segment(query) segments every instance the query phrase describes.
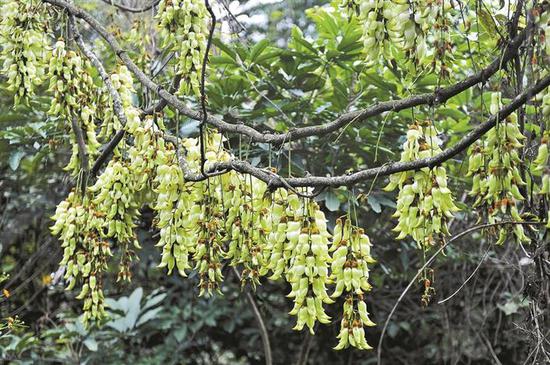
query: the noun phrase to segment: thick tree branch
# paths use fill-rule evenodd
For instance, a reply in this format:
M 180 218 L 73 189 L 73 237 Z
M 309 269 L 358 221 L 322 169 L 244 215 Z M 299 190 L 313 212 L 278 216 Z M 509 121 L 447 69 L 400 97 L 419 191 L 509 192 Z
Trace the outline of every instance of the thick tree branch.
M 163 110 L 168 104 L 168 102 L 164 99 L 160 99 L 156 104 L 150 107 L 143 110 L 142 112 L 142 116 L 150 115 Z M 169 92 L 172 94 L 176 92 L 178 88 L 181 81 L 181 75 L 176 75 L 173 79 L 172 83 L 170 87 Z
M 100 155 L 94 163 L 90 172 L 91 176 L 97 175 L 102 166 L 109 158 L 111 154 L 123 138 L 125 134 L 125 130 L 121 128 L 115 135 L 104 147 Z
M 433 105 L 441 103 L 477 84 L 486 81 L 506 64 L 515 55 L 526 36 L 527 29 L 522 32 L 507 45 L 502 55 L 496 59 L 486 68 L 466 79 L 449 87 L 437 90 L 433 93 L 422 94 L 399 100 L 382 102 L 369 108 L 344 114 L 334 121 L 323 125 L 311 126 L 294 129 L 286 133 L 263 133 L 243 124 L 236 124 L 228 123 L 212 115 L 207 117 L 207 123 L 224 132 L 235 133 L 248 136 L 252 141 L 275 144 L 281 144 L 289 141 L 316 135 L 323 135 L 332 132 L 353 121 L 361 121 L 388 111 L 398 111 L 420 105 Z M 75 16 L 85 21 L 103 37 L 117 55 L 128 68 L 145 87 L 156 93 L 169 104 L 176 108 L 181 114 L 196 120 L 202 120 L 202 113 L 191 109 L 177 97 L 154 82 L 137 67 L 129 57 L 113 35 L 88 13 L 82 9 L 63 0 L 41 0 L 47 3 L 64 8 Z
M 455 145 L 432 157 L 408 162 L 393 162 L 379 167 L 362 170 L 348 175 L 331 177 L 314 176 L 284 179 L 270 171 L 258 168 L 245 161 L 235 160 L 218 164 L 211 170 L 231 169 L 254 176 L 264 181 L 273 188 L 290 186 L 295 187 L 318 186 L 330 186 L 335 187 L 352 185 L 373 178 L 411 170 L 417 170 L 426 167 L 432 168 L 452 158 L 466 149 L 496 125 L 497 121 L 503 120 L 535 95 L 550 86 L 550 74 L 517 96 L 507 105 L 500 109 L 498 113 L 493 115 L 485 122 L 479 125 L 459 140 Z
M 299 139 L 310 136 L 317 135 L 324 135 L 337 130 L 351 122 L 360 122 L 388 111 L 396 112 L 417 106 L 424 105 L 435 105 L 443 103 L 457 95 L 479 83 L 485 82 L 517 54 L 519 48 L 526 37 L 527 32 L 525 29 L 507 45 L 502 55 L 498 57 L 488 66 L 472 76 L 465 79 L 451 86 L 437 90 L 433 93 L 427 93 L 413 96 L 404 99 L 381 102 L 366 109 L 351 112 L 343 114 L 335 120 L 325 125 L 304 127 L 296 129 L 280 137 L 274 137 L 278 135 L 267 135 L 266 137 L 270 138 L 272 143 Z
M 467 134 L 454 146 L 433 157 L 409 162 L 395 162 L 343 176 L 329 177 L 315 176 L 285 179 L 273 173 L 254 167 L 246 162 L 237 160 L 218 164 L 208 173 L 226 169 L 231 169 L 252 175 L 268 183 L 271 187 L 336 186 L 352 185 L 365 180 L 404 171 L 436 166 L 450 159 L 466 149 L 495 125 L 498 120 L 502 120 L 522 105 L 534 95 L 546 88 L 550 83 L 550 75 L 523 92 L 486 122 L 480 125 Z M 396 111 L 424 104 L 436 104 L 442 102 L 480 82 L 484 82 L 504 65 L 517 51 L 526 35 L 527 28 L 511 42 L 507 46 L 502 56 L 475 75 L 447 88 L 438 90 L 433 94 L 424 94 L 405 99 L 381 103 L 369 109 L 345 114 L 332 123 L 322 126 L 300 128 L 286 134 L 265 134 L 245 125 L 227 123 L 213 116 L 208 116 L 207 122 L 223 131 L 244 134 L 256 141 L 274 143 L 284 142 L 291 136 L 293 140 L 312 135 L 327 133 L 337 128 L 336 125 L 345 124 L 353 120 L 361 120 L 388 111 Z M 75 16 L 84 20 L 104 38 L 119 57 L 134 74 L 143 85 L 153 91 L 184 115 L 197 120 L 201 120 L 202 114 L 189 109 L 182 101 L 156 84 L 135 65 L 122 48 L 114 36 L 110 33 L 89 14 L 83 10 L 62 0 L 42 0 L 47 3 L 62 7 Z

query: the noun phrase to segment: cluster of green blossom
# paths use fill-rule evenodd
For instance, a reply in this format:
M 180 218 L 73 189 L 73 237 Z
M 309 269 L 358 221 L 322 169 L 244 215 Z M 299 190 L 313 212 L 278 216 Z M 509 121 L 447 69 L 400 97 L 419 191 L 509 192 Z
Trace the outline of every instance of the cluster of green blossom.
M 133 102 L 135 90 L 133 84 L 133 80 L 132 75 L 125 65 L 119 65 L 116 70 L 110 76 L 110 80 L 116 92 L 119 94 L 121 103 L 128 123 L 124 127 L 114 113 L 113 102 L 106 90 L 103 90 L 101 101 L 106 104 L 102 111 L 101 115 L 103 122 L 100 137 L 108 139 L 117 131 L 124 128 L 128 133 L 133 134 L 140 124 L 140 113 L 139 109 L 133 106 Z
M 546 204 L 548 204 L 548 210 L 546 218 L 547 222 L 546 228 L 550 228 L 550 168 L 549 164 L 550 160 L 550 88 L 543 97 L 542 102 L 542 114 L 545 119 L 545 123 L 541 126 L 545 128 L 540 141 L 537 155 L 533 163 L 534 168 L 533 169 L 534 174 L 541 174 L 541 185 L 538 192 L 540 196 L 547 199 L 541 199 L 541 204 L 546 200 Z
M 279 280 L 288 269 L 290 260 L 294 252 L 295 246 L 289 239 L 292 235 L 288 236 L 286 232 L 294 232 L 299 231 L 302 226 L 303 214 L 294 214 L 300 210 L 300 201 L 293 193 L 289 193 L 285 190 L 280 189 L 271 194 L 270 218 L 271 229 L 268 236 L 266 247 L 266 265 L 263 271 L 264 273 L 271 272 L 270 280 Z
M 0 40 L 2 44 L 0 59 L 3 64 L 1 72 L 7 76 L 8 90 L 15 92 L 14 100 L 15 106 L 22 101 L 28 103 L 28 99 L 34 95 L 36 86 L 41 85 L 44 79 L 47 62 L 47 53 L 48 35 L 45 29 L 44 8 L 41 1 L 33 0 L 11 0 L 3 1 L 0 10 L 2 17 L 0 21 Z
M 242 283 L 249 281 L 254 288 L 259 282 L 260 275 L 264 275 L 267 267 L 264 253 L 267 243 L 268 234 L 271 230 L 271 220 L 268 214 L 270 206 L 270 200 L 266 194 L 267 185 L 253 176 L 242 176 L 238 174 L 225 174 L 229 179 L 227 188 L 224 193 L 227 198 L 228 210 L 225 225 L 230 241 L 226 256 L 233 266 L 241 264 L 244 268 L 242 274 Z
M 449 51 L 452 44 L 448 30 L 450 22 L 449 16 L 450 2 L 444 3 L 434 0 L 380 0 L 364 1 L 344 0 L 339 3 L 346 8 L 352 14 L 357 14 L 363 27 L 363 41 L 368 61 L 377 61 L 380 56 L 388 60 L 396 58 L 396 52 L 404 52 L 405 58 L 410 64 L 410 71 L 414 72 L 417 68 L 421 69 L 431 65 L 437 71 L 445 71 L 444 61 L 445 53 Z
M 521 160 L 519 154 L 523 144 L 520 142 L 526 138 L 519 130 L 516 114 L 512 114 L 500 122 L 487 133 L 485 141 L 481 146 L 477 145 L 472 148 L 469 159 L 468 176 L 473 175 L 473 185 L 469 194 L 476 198 L 473 206 L 482 208 L 487 213 L 488 223 L 494 223 L 511 218 L 515 221 L 522 221 L 518 208 L 518 203 L 524 200 L 519 188 L 525 185 L 520 173 Z M 501 106 L 501 94 L 497 92 L 491 95 L 491 101 L 490 110 L 492 114 L 497 113 Z M 529 238 L 526 236 L 522 225 L 514 225 L 512 229 L 518 242 L 529 242 Z M 500 228 L 498 243 L 503 243 L 507 236 L 508 228 Z
M 124 32 L 122 35 L 124 43 L 132 46 L 129 52 L 129 56 L 133 59 L 135 64 L 142 70 L 151 69 L 153 61 L 152 52 L 153 48 L 149 20 L 147 17 L 142 19 L 138 19 L 133 23 L 131 28 L 128 32 Z
M 352 346 L 361 349 L 372 349 L 365 340 L 364 326 L 375 326 L 368 316 L 367 308 L 364 298 L 364 293 L 370 291 L 371 287 L 368 282 L 369 274 L 368 264 L 375 263 L 370 254 L 371 245 L 370 240 L 362 228 L 352 227 L 350 217 L 337 218 L 332 245 L 330 250 L 333 251 L 331 279 L 336 282 L 336 289 L 331 296 L 335 298 L 341 296 L 344 290 L 347 294 L 343 307 L 343 316 L 338 337 L 339 341 L 335 349 L 340 350 Z
M 99 320 L 105 317 L 103 286 L 103 272 L 107 270 L 107 260 L 112 255 L 109 242 L 105 239 L 104 228 L 106 224 L 105 213 L 97 209 L 88 196 L 82 197 L 73 190 L 67 198 L 58 205 L 54 217 L 55 223 L 51 228 L 52 233 L 60 237 L 64 249 L 63 258 L 60 265 L 65 267 L 65 278 L 68 282 L 67 291 L 73 288 L 80 277 L 82 284 L 81 292 L 76 298 L 84 300 L 83 308 L 84 312 L 83 320 L 86 324 L 90 319 Z
M 542 51 L 546 53 L 546 55 L 550 55 L 550 13 L 543 10 L 543 4 L 537 4 L 537 2 L 529 2 L 527 6 L 530 6 L 529 12 L 534 16 L 535 22 L 539 28 L 540 34 L 540 39 L 544 41 L 541 45 Z M 538 5 L 534 7 L 533 5 Z M 544 57 L 544 55 L 541 56 Z
M 134 231 L 135 225 L 134 221 L 139 216 L 138 205 L 136 201 L 134 182 L 136 175 L 139 177 L 139 171 L 134 171 L 130 169 L 130 161 L 116 156 L 109 163 L 104 171 L 98 178 L 95 184 L 87 190 L 93 195 L 92 201 L 98 210 L 104 213 L 107 221 L 104 233 L 105 237 L 113 239 L 119 246 L 122 250 L 122 254 L 119 275 L 119 279 L 130 279 L 130 272 L 128 266 L 131 259 L 130 242 L 137 248 L 140 248 Z
M 349 253 L 361 267 L 352 270 L 353 284 L 349 280 L 348 270 L 337 268 L 335 276 L 331 278 L 329 247 L 331 243 L 324 214 L 313 200 L 302 198 L 295 193 L 282 189 L 268 193 L 266 183 L 251 176 L 242 176 L 234 171 L 199 182 L 186 181 L 180 160 L 185 160 L 186 169 L 195 172 L 200 170 L 200 147 L 197 139 L 183 139 L 179 159 L 177 150 L 168 146 L 157 151 L 158 166 L 155 181 L 155 190 L 158 195 L 154 208 L 157 212 L 156 225 L 160 231 L 159 245 L 163 248 L 161 263 L 170 273 L 175 267 L 183 275 L 193 267 L 198 273 L 200 294 L 209 294 L 219 289 L 223 276 L 221 270 L 223 261 L 234 267 L 242 267 L 241 278 L 243 285 L 247 280 L 254 286 L 259 285 L 261 277 L 270 274 L 270 279 L 275 280 L 283 277 L 291 286 L 291 292 L 287 295 L 295 301 L 290 314 L 298 316 L 295 329 L 300 330 L 306 325 L 312 333 L 315 322 L 327 323 L 331 320 L 325 312 L 324 305 L 333 302 L 327 292 L 326 285 L 336 281 L 337 287 L 334 297 L 338 297 L 344 289 L 349 290 L 351 285 L 357 285 L 356 296 L 369 289 L 367 263 L 370 259 L 370 242 L 362 230 L 355 227 Z M 223 147 L 223 138 L 218 133 L 209 133 L 206 139 L 206 171 L 216 162 L 229 160 L 231 156 Z M 367 348 L 359 338 L 356 342 L 350 341 L 354 346 Z M 343 245 L 341 238 L 337 245 Z
M 73 50 L 67 50 L 64 40 L 58 40 L 55 45 L 51 54 L 48 70 L 50 85 L 49 90 L 53 95 L 49 114 L 63 119 L 70 126 L 73 120 L 81 128 L 88 155 L 92 157 L 96 155 L 100 146 L 96 136 L 94 117 L 96 113 L 96 106 L 94 98 L 96 88 L 91 73 L 91 65 Z M 71 134 L 72 150 L 71 158 L 65 169 L 76 175 L 80 169 L 81 165 L 79 159 L 78 146 L 74 132 Z
M 156 151 L 163 142 L 152 118 L 146 118 L 142 123 L 137 109 L 131 105 L 132 93 L 132 79 L 125 67 L 121 67 L 111 77 L 114 87 L 119 91 L 128 122 L 124 127 L 129 137 L 122 145 L 128 145 L 126 151 L 115 150 L 115 155 L 110 161 L 93 186 L 88 187 L 83 194 L 72 193 L 67 199 L 59 204 L 57 211 L 53 218 L 56 222 L 52 229 L 53 233 L 59 235 L 65 249 L 61 265 L 66 266 L 69 288 L 73 288 L 78 277 L 82 277 L 82 291 L 78 298 L 84 299 L 85 320 L 100 320 L 104 316 L 101 286 L 101 273 L 107 268 L 107 257 L 111 256 L 110 245 L 115 244 L 120 253 L 118 280 L 130 280 L 131 274 L 129 266 L 134 257 L 133 248 L 139 248 L 135 230 L 135 222 L 139 215 L 139 209 L 144 202 L 150 199 L 155 171 L 158 164 Z M 75 56 L 62 55 L 62 46 L 59 42 L 52 55 L 71 61 Z M 58 77 L 63 74 L 52 67 L 52 73 Z M 57 113 L 64 113 L 64 107 L 55 106 Z M 73 79 L 64 76 L 65 84 Z
M 447 224 L 448 219 L 452 217 L 454 212 L 458 211 L 451 193 L 447 185 L 447 179 L 446 170 L 442 165 L 431 169 L 426 167 L 416 171 L 407 171 L 391 175 L 390 182 L 384 189 L 390 191 L 399 188 L 396 211 L 393 217 L 398 217 L 398 224 L 393 230 L 399 232 L 398 239 L 402 239 L 410 235 L 416 242 L 420 248 L 427 249 L 437 243 L 437 238 L 449 234 Z M 422 123 L 416 122 L 409 127 L 401 156 L 402 163 L 430 157 L 441 153 L 440 140 L 436 129 L 429 120 Z
M 295 216 L 302 214 L 301 225 L 293 227 L 289 225 L 286 233 L 289 244 L 294 247 L 285 279 L 291 284 L 291 292 L 286 296 L 294 298 L 294 306 L 290 313 L 297 316 L 297 323 L 294 329 L 301 330 L 306 324 L 313 335 L 314 322 L 330 323 L 330 317 L 324 312 L 323 303 L 334 303 L 327 293 L 326 284 L 328 282 L 330 258 L 329 251 L 329 240 L 331 236 L 327 231 L 326 220 L 324 214 L 312 199 L 302 203 L 296 195 L 290 195 L 288 205 L 298 209 L 293 212 Z
M 200 170 L 200 145 L 197 139 L 188 138 L 181 142 L 184 151 L 176 151 L 173 146 L 167 146 L 157 151 L 157 167 L 155 181 L 155 191 L 157 195 L 157 200 L 154 208 L 157 212 L 156 224 L 160 231 L 160 238 L 158 246 L 163 247 L 162 257 L 160 267 L 167 267 L 170 273 L 175 266 L 181 275 L 186 276 L 186 270 L 192 269 L 192 260 L 200 278 L 200 294 L 206 293 L 211 294 L 213 290 L 219 290 L 219 285 L 223 279 L 221 271 L 221 261 L 223 257 L 224 215 L 222 202 L 223 194 L 222 178 L 215 178 L 198 182 L 186 182 L 180 159 L 184 159 L 188 169 L 195 171 Z M 219 147 L 222 140 L 221 135 L 216 134 L 207 136 L 207 152 L 206 157 L 211 160 L 226 152 Z M 178 156 L 181 152 L 186 156 Z
M 159 20 L 159 26 L 163 40 L 162 46 L 167 48 L 176 54 L 176 74 L 180 75 L 182 78 L 178 94 L 183 95 L 194 94 L 196 97 L 200 95 L 201 74 L 203 71 L 203 62 L 206 52 L 208 32 L 208 28 L 207 24 L 208 14 L 205 4 L 202 0 L 163 0 L 159 5 L 157 17 Z

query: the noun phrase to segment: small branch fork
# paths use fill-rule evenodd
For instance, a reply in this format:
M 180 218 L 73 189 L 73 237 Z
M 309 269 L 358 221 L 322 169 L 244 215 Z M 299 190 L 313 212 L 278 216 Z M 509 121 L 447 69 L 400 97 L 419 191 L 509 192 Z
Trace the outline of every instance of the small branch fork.
M 538 226 L 547 224 L 544 222 L 529 222 L 505 221 L 504 222 L 476 225 L 454 236 L 444 243 L 424 264 L 421 268 L 419 268 L 415 276 L 410 281 L 397 300 L 385 321 L 377 348 L 377 364 L 381 365 L 382 346 L 386 331 L 390 321 L 397 308 L 405 296 L 423 272 L 450 244 L 459 239 L 472 233 L 483 229 L 497 226 L 516 225 L 533 225 Z
M 109 32 L 94 18 L 84 10 L 63 0 L 42 0 L 42 1 L 64 9 L 74 16 L 83 20 L 104 38 L 119 58 L 145 87 L 159 95 L 161 99 L 158 105 L 146 112 L 160 111 L 165 105 L 170 105 L 187 117 L 209 124 L 221 131 L 246 135 L 254 142 L 262 142 L 276 145 L 315 135 L 324 135 L 334 131 L 352 122 L 359 122 L 371 117 L 390 111 L 398 111 L 421 105 L 434 105 L 442 103 L 479 83 L 485 82 L 517 54 L 530 29 L 526 28 L 507 44 L 501 56 L 495 59 L 491 64 L 474 75 L 446 88 L 437 89 L 434 93 L 421 94 L 398 100 L 382 102 L 363 110 L 345 113 L 334 121 L 321 125 L 297 128 L 285 133 L 264 133 L 243 124 L 228 123 L 212 115 L 207 115 L 204 91 L 204 79 L 201 83 L 201 112 L 192 111 L 184 102 L 149 78 L 129 57 L 113 35 Z M 226 170 L 233 170 L 243 173 L 247 173 L 264 181 L 272 188 L 285 187 L 329 187 L 347 186 L 380 176 L 386 176 L 395 173 L 427 167 L 432 168 L 450 159 L 465 150 L 494 126 L 498 120 L 502 120 L 550 85 L 550 76 L 546 76 L 531 87 L 524 90 L 496 114 L 461 138 L 458 143 L 435 156 L 410 162 L 392 162 L 379 167 L 366 169 L 342 176 L 311 176 L 285 179 L 269 170 L 255 167 L 245 161 L 237 160 L 216 164 L 205 172 L 202 166 L 200 175 L 195 175 L 194 179 L 206 179 L 211 174 L 219 174 Z M 116 147 L 117 138 L 122 138 L 118 133 L 103 151 L 106 156 L 102 155 L 94 165 L 92 171 L 96 174 L 110 153 L 109 149 Z M 215 24 L 214 16 L 210 33 L 211 37 Z M 202 64 L 207 62 L 206 57 Z

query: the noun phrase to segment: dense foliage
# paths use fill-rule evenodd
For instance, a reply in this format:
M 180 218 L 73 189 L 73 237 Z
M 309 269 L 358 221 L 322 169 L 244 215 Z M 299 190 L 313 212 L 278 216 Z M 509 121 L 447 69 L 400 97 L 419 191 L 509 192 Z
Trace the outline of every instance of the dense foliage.
M 372 347 L 378 344 L 378 362 L 398 363 L 505 363 L 550 361 L 549 339 L 550 117 L 550 5 L 545 1 L 345 0 L 326 3 L 233 3 L 196 0 L 125 1 L 1 0 L 2 112 L 0 140 L 2 207 L 0 250 L 3 288 L 0 351 L 3 360 L 29 362 L 252 363 L 377 361 Z M 295 317 L 294 330 L 308 329 L 310 334 L 291 333 L 284 311 Z M 468 252 L 461 242 L 470 242 L 479 252 Z M 523 326 L 514 327 L 514 315 L 525 319 Z M 415 299 L 404 299 L 411 288 L 418 290 Z M 255 15 L 267 19 L 267 24 L 253 20 Z

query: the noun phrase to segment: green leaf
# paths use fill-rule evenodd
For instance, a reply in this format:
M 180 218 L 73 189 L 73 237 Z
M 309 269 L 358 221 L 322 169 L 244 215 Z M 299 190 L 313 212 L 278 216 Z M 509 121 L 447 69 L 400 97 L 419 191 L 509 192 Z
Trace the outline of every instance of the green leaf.
M 9 160 L 9 165 L 12 170 L 15 171 L 17 170 L 23 157 L 25 156 L 25 152 L 18 150 L 17 150 L 10 155 Z
M 439 108 L 436 113 L 445 117 L 449 117 L 457 121 L 459 121 L 467 116 L 466 115 L 466 114 L 456 109 L 446 107 L 442 108 Z
M 267 47 L 270 43 L 267 39 L 263 39 L 257 43 L 252 49 L 249 56 L 249 61 L 250 59 L 251 63 L 255 63 L 257 59 Z
M 495 22 L 490 13 L 485 10 L 486 9 L 479 9 L 478 13 L 478 17 L 480 22 L 482 26 L 491 36 L 496 37 L 498 34 Z
M 83 343 L 90 351 L 95 352 L 98 350 L 98 344 L 96 340 L 92 338 L 88 338 L 84 340 Z
M 368 199 L 368 203 L 372 209 L 375 213 L 380 213 L 382 209 L 381 210 L 381 205 L 377 198 L 375 196 L 371 195 L 369 195 Z
M 140 316 L 138 322 L 137 320 L 136 327 L 137 327 L 155 318 L 159 312 L 163 310 L 162 306 L 150 310 L 146 312 L 142 315 Z
M 162 293 L 148 299 L 142 310 L 144 311 L 153 307 L 161 302 L 166 298 L 167 294 L 166 293 Z
M 292 44 L 297 51 L 302 51 L 302 48 L 302 47 L 310 51 L 313 54 L 317 55 L 319 53 L 318 52 L 312 44 L 303 38 L 303 36 L 302 32 L 299 27 L 295 26 L 294 26 L 291 31 L 292 41 L 296 44 Z
M 214 38 L 213 40 L 213 44 L 220 49 L 234 60 L 236 61 L 236 52 L 227 46 L 218 38 Z
M 227 65 L 236 66 L 237 64 L 234 59 L 227 55 L 223 55 L 216 56 L 212 56 L 210 59 L 210 63 L 214 65 Z
M 334 192 L 332 191 L 328 191 L 325 198 L 325 204 L 326 208 L 330 211 L 336 211 L 338 210 L 340 206 L 340 202 L 338 198 Z

